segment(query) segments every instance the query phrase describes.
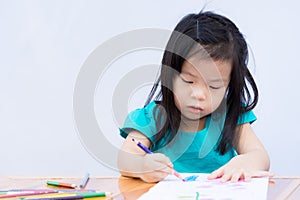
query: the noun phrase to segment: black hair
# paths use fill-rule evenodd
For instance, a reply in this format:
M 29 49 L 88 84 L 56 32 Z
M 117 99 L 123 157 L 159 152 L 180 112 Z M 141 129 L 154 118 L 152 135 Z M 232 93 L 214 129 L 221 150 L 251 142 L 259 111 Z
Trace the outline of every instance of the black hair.
M 204 48 L 207 53 L 213 60 L 228 61 L 232 62 L 231 78 L 226 92 L 227 106 L 227 110 L 225 122 L 220 141 L 217 150 L 222 155 L 232 148 L 239 116 L 244 113 L 251 110 L 256 106 L 258 99 L 258 90 L 254 80 L 250 72 L 247 67 L 248 61 L 248 51 L 247 44 L 242 34 L 233 22 L 224 16 L 210 12 L 201 12 L 197 14 L 190 14 L 186 16 L 177 24 L 170 37 L 163 55 L 160 76 L 153 86 L 145 105 L 146 105 L 153 99 L 162 101 L 159 103 L 165 110 L 166 116 L 166 120 L 163 126 L 155 136 L 155 141 L 159 140 L 165 135 L 168 130 L 171 130 L 172 137 L 169 137 L 170 141 L 176 134 L 180 125 L 181 114 L 175 104 L 172 88 L 173 79 L 176 73 L 181 73 L 181 69 L 184 62 L 192 50 L 195 42 Z M 156 96 L 155 94 L 160 85 L 160 90 Z M 185 37 L 191 38 L 189 41 Z

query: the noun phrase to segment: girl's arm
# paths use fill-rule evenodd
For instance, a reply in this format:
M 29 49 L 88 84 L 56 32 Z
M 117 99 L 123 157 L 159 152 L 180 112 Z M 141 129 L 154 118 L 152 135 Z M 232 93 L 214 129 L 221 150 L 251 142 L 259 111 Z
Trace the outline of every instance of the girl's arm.
M 140 178 L 146 182 L 156 182 L 161 180 L 169 174 L 171 174 L 173 166 L 169 158 L 164 155 L 159 153 L 147 154 L 141 149 L 137 146 L 135 142 L 132 141 L 133 138 L 141 143 L 145 146 L 149 148 L 151 143 L 147 137 L 137 131 L 133 130 L 126 138 L 123 144 L 119 153 L 118 160 L 118 165 L 120 172 L 123 176 L 135 177 Z
M 270 162 L 269 157 L 265 149 L 255 134 L 249 123 L 244 123 L 246 124 L 238 125 L 236 135 L 234 139 L 234 146 L 238 154 L 238 155 L 233 158 L 226 164 L 220 168 L 216 170 L 210 174 L 209 179 L 213 179 L 221 177 L 221 181 L 225 182 L 230 180 L 234 183 L 240 179 L 244 179 L 246 181 L 250 181 L 252 177 L 273 176 L 273 174 L 268 171 L 270 166 Z

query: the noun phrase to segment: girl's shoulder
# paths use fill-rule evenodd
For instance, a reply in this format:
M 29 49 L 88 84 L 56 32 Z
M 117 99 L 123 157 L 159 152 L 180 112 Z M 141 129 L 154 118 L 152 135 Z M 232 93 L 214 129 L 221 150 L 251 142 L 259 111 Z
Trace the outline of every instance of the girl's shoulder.
M 130 117 L 130 116 L 134 118 L 138 118 L 140 119 L 147 118 L 151 117 L 150 118 L 154 117 L 155 113 L 157 112 L 157 108 L 159 108 L 160 102 L 161 101 L 153 101 L 141 108 L 138 108 L 130 112 L 128 116 Z
M 120 128 L 122 137 L 127 137 L 128 133 L 131 130 L 136 130 L 140 132 L 146 136 L 152 141 L 154 136 L 157 132 L 158 129 L 159 131 L 159 123 L 156 121 L 161 119 L 156 116 L 158 116 L 159 106 L 160 102 L 156 101 L 153 101 L 141 108 L 136 109 L 130 112 L 127 116 L 124 123 L 122 128 Z
M 247 123 L 252 123 L 257 120 L 257 118 L 253 111 L 251 110 L 249 111 L 248 111 L 244 113 L 239 115 L 237 124 L 239 125 Z

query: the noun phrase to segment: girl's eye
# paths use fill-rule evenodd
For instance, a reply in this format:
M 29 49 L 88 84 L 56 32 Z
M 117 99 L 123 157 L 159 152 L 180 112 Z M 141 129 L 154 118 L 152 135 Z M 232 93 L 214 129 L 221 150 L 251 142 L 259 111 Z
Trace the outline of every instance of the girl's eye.
M 215 90 L 220 89 L 223 87 L 221 86 L 217 87 L 213 86 L 209 86 L 210 88 Z
M 181 75 L 180 78 L 181 78 L 183 82 L 190 84 L 193 84 L 195 82 L 184 79 Z

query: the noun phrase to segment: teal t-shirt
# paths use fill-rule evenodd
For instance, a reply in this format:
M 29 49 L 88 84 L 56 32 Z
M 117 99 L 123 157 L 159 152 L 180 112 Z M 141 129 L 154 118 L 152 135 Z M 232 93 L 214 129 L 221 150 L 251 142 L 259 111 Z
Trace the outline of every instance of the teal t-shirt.
M 174 165 L 174 169 L 179 172 L 202 173 L 210 173 L 227 163 L 230 159 L 236 155 L 236 151 L 232 148 L 223 155 L 220 155 L 217 150 L 218 143 L 220 139 L 221 130 L 215 127 L 221 127 L 215 124 L 216 122 L 212 119 L 211 115 L 207 116 L 205 127 L 204 129 L 196 132 L 184 132 L 179 130 L 175 137 L 166 146 L 166 139 L 171 136 L 169 130 L 163 138 L 156 142 L 155 143 L 154 136 L 159 130 L 156 120 L 157 118 L 157 105 L 154 101 L 143 108 L 132 111 L 127 117 L 122 128 L 120 130 L 120 135 L 125 138 L 126 138 L 130 131 L 133 129 L 138 131 L 145 135 L 151 142 L 150 150 L 157 153 L 162 153 L 169 157 Z M 250 111 L 240 115 L 237 124 L 251 123 L 255 121 L 256 117 L 252 111 Z

